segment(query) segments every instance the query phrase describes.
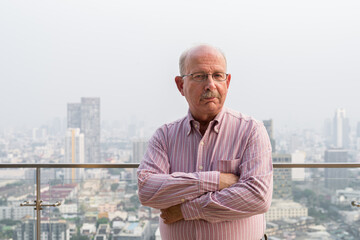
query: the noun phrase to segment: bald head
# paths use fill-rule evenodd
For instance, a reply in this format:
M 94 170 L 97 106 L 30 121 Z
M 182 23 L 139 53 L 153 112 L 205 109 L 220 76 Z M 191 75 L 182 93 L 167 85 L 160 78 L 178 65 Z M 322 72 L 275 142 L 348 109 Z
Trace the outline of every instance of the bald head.
M 226 58 L 223 52 L 218 48 L 214 47 L 210 45 L 202 44 L 204 45 L 198 45 L 188 49 L 184 51 L 180 57 L 179 62 L 179 66 L 180 74 L 181 76 L 187 74 L 186 72 L 188 60 L 190 58 L 197 55 L 207 53 L 215 55 L 220 55 L 224 60 L 226 65 Z

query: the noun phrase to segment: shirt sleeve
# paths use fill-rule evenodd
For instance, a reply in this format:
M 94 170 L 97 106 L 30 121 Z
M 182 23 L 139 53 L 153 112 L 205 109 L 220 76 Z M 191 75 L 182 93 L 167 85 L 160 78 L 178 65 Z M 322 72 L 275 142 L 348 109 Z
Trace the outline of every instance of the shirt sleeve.
M 145 155 L 137 171 L 138 179 L 138 191 L 139 199 L 142 205 L 160 209 L 163 209 L 192 200 L 208 192 L 212 192 L 218 190 L 219 186 L 219 179 L 220 173 L 216 171 L 198 172 L 192 173 L 176 172 L 170 173 L 170 167 L 164 133 L 160 128 L 154 135 L 150 141 Z
M 257 214 L 261 214 L 266 212 L 270 206 L 272 197 L 273 177 L 271 146 L 267 132 L 262 124 L 258 124 L 251 134 L 239 168 L 239 181 L 230 187 L 219 191 L 209 192 L 192 200 L 186 202 L 181 205 L 181 209 L 185 220 L 191 220 L 202 219 L 211 222 L 217 222 L 233 220 L 252 216 Z

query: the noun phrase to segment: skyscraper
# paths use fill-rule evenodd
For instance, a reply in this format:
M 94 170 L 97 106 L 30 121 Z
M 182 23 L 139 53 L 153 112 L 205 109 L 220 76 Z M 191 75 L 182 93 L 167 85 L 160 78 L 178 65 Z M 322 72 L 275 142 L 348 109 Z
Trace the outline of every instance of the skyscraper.
M 275 199 L 279 199 L 288 200 L 292 199 L 292 173 L 291 169 L 287 168 L 278 168 L 273 170 L 273 182 L 274 180 L 273 189 L 273 198 Z M 290 154 L 284 154 L 272 153 L 273 163 L 290 163 L 292 162 Z
M 132 162 L 135 163 L 139 163 L 141 162 L 144 155 L 147 149 L 148 142 L 144 140 L 137 140 L 133 142 L 133 157 Z
M 133 155 L 132 162 L 135 163 L 139 163 L 143 160 L 142 159 L 146 152 L 148 144 L 148 142 L 144 140 L 135 140 L 137 141 L 133 141 Z M 133 178 L 136 178 L 136 169 L 134 169 L 133 172 Z
M 67 131 L 66 135 L 65 148 L 65 159 L 66 163 L 84 163 L 84 134 L 80 133 L 80 129 L 78 128 L 69 128 Z M 65 183 L 73 183 L 77 181 L 82 180 L 84 175 L 84 169 L 82 168 L 65 168 L 64 171 L 64 179 Z
M 68 128 L 80 128 L 80 132 L 84 134 L 85 162 L 90 163 L 95 163 L 100 162 L 100 98 L 81 98 L 81 103 L 69 103 L 67 111 L 67 124 Z
M 272 119 L 268 120 L 263 120 L 263 123 L 266 129 L 269 136 L 272 148 L 272 151 L 273 153 L 276 152 L 276 146 L 273 134 L 274 131 L 273 127 L 273 123 Z
M 346 118 L 346 113 L 345 109 L 341 108 L 337 108 L 339 109 L 336 109 L 335 114 L 333 121 L 333 146 L 336 148 L 349 148 L 350 146 L 350 129 L 349 120 L 350 119 Z
M 350 185 L 348 183 L 348 170 L 344 168 L 325 168 L 325 187 L 332 190 L 343 189 Z M 325 152 L 325 162 L 328 163 L 346 163 L 348 158 L 348 154 L 347 150 L 339 148 L 335 148 L 331 149 L 327 149 Z
M 70 238 L 67 235 L 67 225 L 65 220 L 47 220 L 49 221 L 45 221 L 41 222 L 41 239 L 60 240 L 66 240 Z M 15 239 L 22 240 L 35 240 L 36 238 L 36 220 L 34 219 L 25 219 L 17 224 L 16 230 L 14 230 Z
M 79 103 L 68 103 L 67 106 L 67 128 L 81 128 L 81 104 Z
M 305 163 L 306 156 L 306 152 L 297 150 L 291 154 L 291 159 L 292 163 L 296 163 L 301 164 Z M 292 181 L 304 181 L 305 179 L 305 168 L 293 168 L 292 171 Z
M 356 149 L 359 150 L 360 150 L 360 122 L 357 123 L 356 139 L 356 144 L 355 142 L 356 146 Z
M 85 156 L 86 162 L 91 163 L 95 163 L 100 162 L 100 98 L 81 98 L 81 130 L 84 134 L 85 140 Z

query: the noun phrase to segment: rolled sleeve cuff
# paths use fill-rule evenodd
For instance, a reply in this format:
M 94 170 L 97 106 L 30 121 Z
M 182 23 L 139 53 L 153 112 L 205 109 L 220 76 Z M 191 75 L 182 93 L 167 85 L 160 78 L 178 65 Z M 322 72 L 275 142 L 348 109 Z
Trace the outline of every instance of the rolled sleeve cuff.
M 204 219 L 204 213 L 202 212 L 202 208 L 200 204 L 200 200 L 199 202 L 198 199 L 194 199 L 196 200 L 186 202 L 182 204 L 181 205 L 181 210 L 185 221 L 186 220 L 191 220 Z
M 209 192 L 214 192 L 218 190 L 219 186 L 219 184 L 220 172 L 216 171 L 209 171 L 207 172 L 200 172 L 199 174 L 200 184 L 199 188 L 200 186 L 199 192 L 203 194 Z

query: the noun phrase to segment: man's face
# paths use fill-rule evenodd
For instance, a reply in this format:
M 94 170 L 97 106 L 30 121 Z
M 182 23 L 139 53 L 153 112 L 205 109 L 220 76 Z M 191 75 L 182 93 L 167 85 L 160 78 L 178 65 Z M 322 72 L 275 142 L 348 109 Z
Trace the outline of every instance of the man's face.
M 201 121 L 208 121 L 213 119 L 221 110 L 224 104 L 226 97 L 231 77 L 229 74 L 226 80 L 227 81 L 219 82 L 214 81 L 210 75 L 205 81 L 199 82 L 193 81 L 191 75 L 183 78 L 179 76 L 174 79 L 180 92 L 186 99 L 189 105 L 190 111 L 195 119 Z M 218 72 L 226 73 L 226 63 L 224 57 L 217 50 L 210 47 L 206 47 L 202 46 L 189 52 L 185 62 L 185 74 L 201 73 L 210 74 Z

